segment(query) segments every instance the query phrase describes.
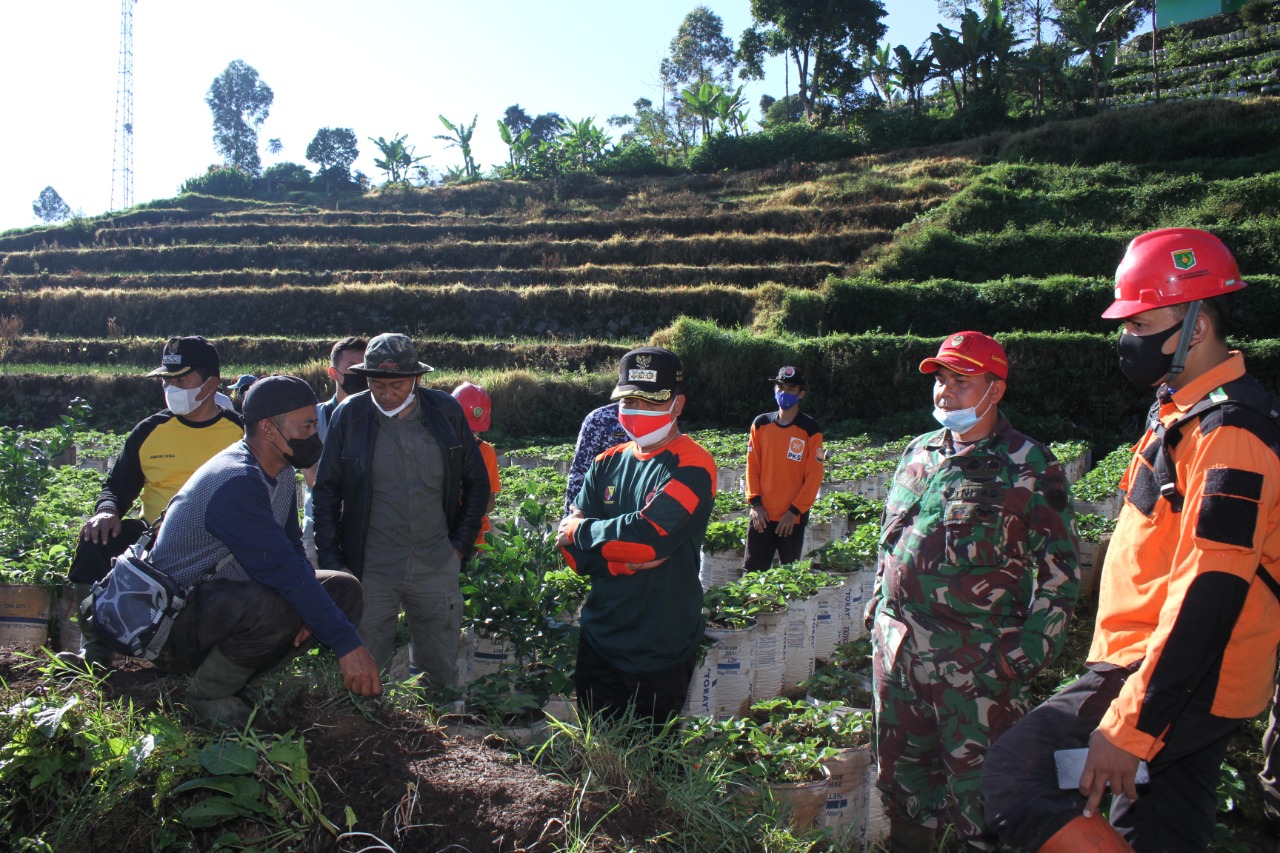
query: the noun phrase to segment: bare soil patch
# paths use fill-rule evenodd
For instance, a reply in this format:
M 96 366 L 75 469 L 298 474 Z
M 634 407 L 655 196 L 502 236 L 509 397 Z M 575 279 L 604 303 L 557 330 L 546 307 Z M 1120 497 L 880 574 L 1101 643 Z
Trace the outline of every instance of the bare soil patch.
M 312 778 L 330 819 L 341 826 L 344 807 L 351 806 L 359 820 L 355 831 L 371 834 L 396 851 L 493 851 L 499 853 L 552 850 L 566 841 L 567 830 L 576 824 L 585 830 L 599 822 L 586 853 L 629 849 L 655 834 L 649 817 L 616 811 L 596 793 L 585 797 L 571 785 L 548 777 L 497 740 L 484 741 L 450 736 L 407 713 L 370 704 L 361 710 L 345 699 L 323 701 L 307 693 L 267 707 L 258 728 L 279 733 L 292 728 L 304 736 Z M 125 660 L 103 686 L 107 697 L 131 699 L 138 710 L 160 710 L 168 693 L 180 703 L 185 679 L 166 676 L 142 661 Z M 2 692 L 5 701 L 47 690 L 50 685 L 32 663 L 8 650 L 0 650 L 0 676 L 7 688 Z M 306 846 L 306 850 L 379 849 L 371 837 L 355 838 L 340 846 L 319 827 Z M 125 848 L 98 834 L 97 850 L 138 849 L 147 834 L 145 830 L 120 839 Z M 121 815 L 104 816 L 104 820 L 118 827 Z

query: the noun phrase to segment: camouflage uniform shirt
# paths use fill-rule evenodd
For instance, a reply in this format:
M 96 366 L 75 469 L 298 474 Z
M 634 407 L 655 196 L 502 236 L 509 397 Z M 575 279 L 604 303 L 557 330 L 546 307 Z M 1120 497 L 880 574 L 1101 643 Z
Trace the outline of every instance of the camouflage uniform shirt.
M 915 652 L 940 664 L 954 654 L 960 667 L 973 668 L 977 662 L 964 660 L 977 648 L 988 655 L 998 645 L 992 664 L 1009 679 L 1027 680 L 1050 662 L 1061 649 L 1079 587 L 1079 573 L 1072 529 L 1073 517 L 1064 470 L 1046 447 L 1014 430 L 1002 414 L 993 433 L 975 444 L 957 444 L 945 429 L 921 435 L 908 446 L 896 470 L 885 512 L 873 605 L 908 626 Z
M 1029 678 L 1054 658 L 1062 645 L 1078 587 L 1078 570 L 1071 528 L 1072 517 L 1064 471 L 1044 446 L 1016 432 L 1002 416 L 992 434 L 973 444 L 957 444 L 945 429 L 919 436 L 908 447 L 896 471 L 886 508 L 875 594 L 872 639 L 878 780 L 891 820 L 933 827 L 949 813 L 958 835 L 974 848 L 995 849 L 982 812 L 981 769 L 988 746 L 1028 711 Z

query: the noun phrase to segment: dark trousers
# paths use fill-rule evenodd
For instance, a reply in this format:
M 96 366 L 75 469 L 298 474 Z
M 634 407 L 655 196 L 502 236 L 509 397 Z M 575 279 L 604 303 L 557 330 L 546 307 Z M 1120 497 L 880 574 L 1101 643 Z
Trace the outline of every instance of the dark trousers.
M 777 533 L 777 521 L 769 522 L 763 531 L 758 531 L 749 524 L 745 549 L 744 572 L 755 572 L 768 570 L 776 553 L 781 564 L 787 564 L 800 560 L 808 516 L 806 512 L 798 520 L 789 535 L 780 537 Z
M 579 705 L 584 713 L 601 715 L 615 721 L 632 708 L 637 717 L 652 719 L 656 724 L 662 724 L 678 715 L 684 707 L 695 664 L 694 657 L 673 668 L 662 671 L 636 674 L 622 671 L 597 652 L 584 635 L 580 635 L 575 680 Z
M 121 520 L 121 529 L 118 535 L 104 544 L 89 541 L 77 537 L 72 564 L 68 574 L 70 580 L 75 583 L 92 584 L 106 576 L 114 559 L 139 540 L 148 527 L 142 519 L 129 518 Z
M 257 582 L 216 579 L 199 585 L 175 621 L 170 636 L 155 663 L 157 668 L 173 672 L 193 672 L 215 645 L 231 663 L 261 672 L 271 668 L 314 645 L 314 638 L 295 650 L 293 640 L 303 626 L 303 618 L 274 590 Z M 325 590 L 353 624 L 359 624 L 363 606 L 360 582 L 347 572 L 320 571 L 315 574 Z
M 1036 850 L 1084 809 L 1085 800 L 1076 789 L 1059 790 L 1053 754 L 1056 750 L 1087 747 L 1089 738 L 1130 675 L 1130 668 L 1100 668 L 1084 675 L 1029 713 L 990 747 L 982 775 L 986 819 L 1004 847 Z M 1215 834 L 1216 788 L 1229 740 L 1243 720 L 1216 717 L 1189 702 L 1166 735 L 1164 747 L 1150 763 L 1151 781 L 1133 802 L 1123 795 L 1113 796 L 1110 821 L 1136 851 L 1155 853 L 1206 850 Z

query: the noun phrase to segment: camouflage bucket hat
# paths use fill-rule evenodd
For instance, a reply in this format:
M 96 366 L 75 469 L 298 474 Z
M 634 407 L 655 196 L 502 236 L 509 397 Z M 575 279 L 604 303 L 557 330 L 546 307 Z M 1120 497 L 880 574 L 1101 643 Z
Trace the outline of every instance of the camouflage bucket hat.
M 396 333 L 386 333 L 377 336 L 370 340 L 366 349 L 364 361 L 348 368 L 349 372 L 356 373 L 370 378 L 392 378 L 418 376 L 434 370 L 431 366 L 419 361 L 416 348 L 411 339 L 405 335 Z

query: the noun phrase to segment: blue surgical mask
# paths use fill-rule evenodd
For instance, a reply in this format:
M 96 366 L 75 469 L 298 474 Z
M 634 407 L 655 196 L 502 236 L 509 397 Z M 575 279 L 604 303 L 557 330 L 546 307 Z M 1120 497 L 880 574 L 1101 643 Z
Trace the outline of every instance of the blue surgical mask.
M 800 399 L 798 394 L 789 393 L 785 392 L 780 389 L 775 389 L 775 399 L 781 409 L 786 410 L 795 406 Z
M 981 415 L 977 414 L 977 405 L 963 409 L 955 410 L 944 410 L 935 406 L 933 413 L 934 418 L 946 429 L 957 435 L 961 435 L 967 432 L 977 425 L 986 412 Z M 995 383 L 991 383 L 979 402 L 984 401 Z

